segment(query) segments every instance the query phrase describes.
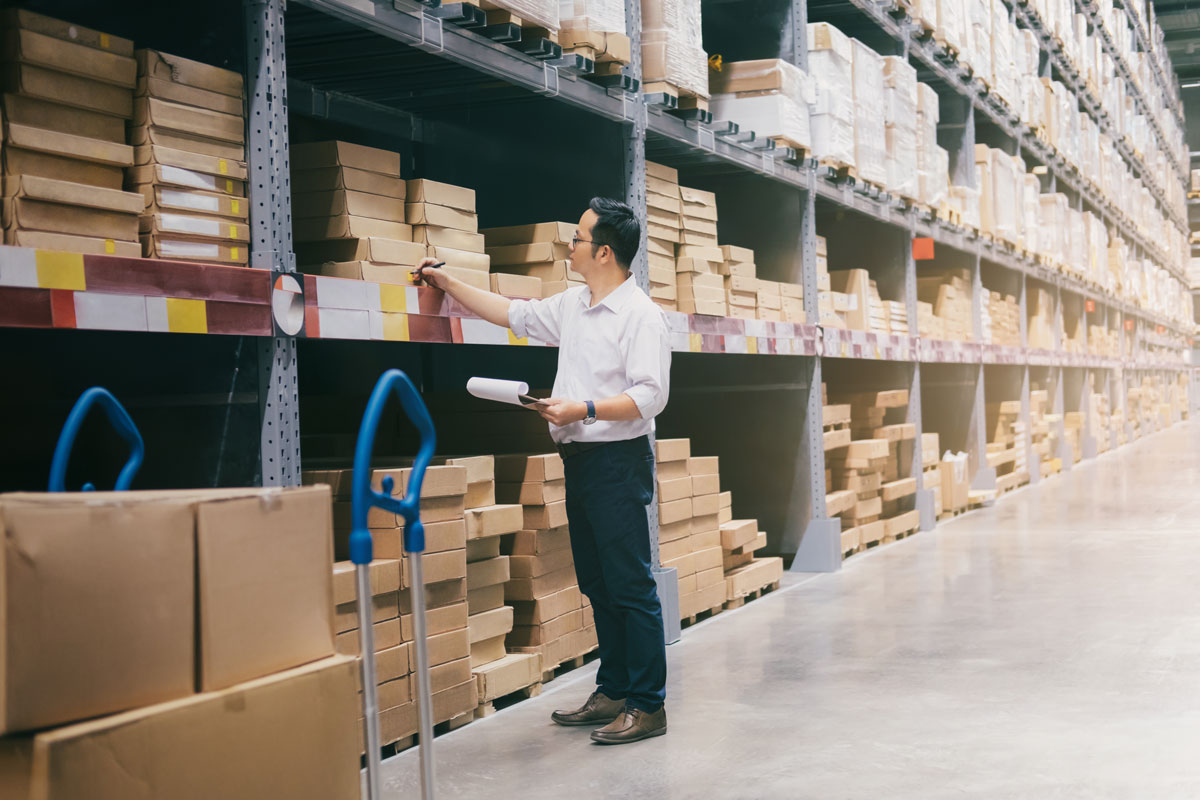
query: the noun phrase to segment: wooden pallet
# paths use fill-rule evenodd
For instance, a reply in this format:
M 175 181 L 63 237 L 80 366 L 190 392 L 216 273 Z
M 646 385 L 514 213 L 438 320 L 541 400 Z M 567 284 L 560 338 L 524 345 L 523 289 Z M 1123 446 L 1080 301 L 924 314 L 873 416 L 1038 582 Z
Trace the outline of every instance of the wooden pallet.
M 662 93 L 674 98 L 676 102 L 676 107 L 680 110 L 697 110 L 706 112 L 710 109 L 708 99 L 700 97 L 691 91 L 683 89 L 665 81 L 657 81 L 643 84 L 642 89 L 642 94 L 653 94 Z
M 493 715 L 496 711 L 507 707 L 523 700 L 539 696 L 541 694 L 543 683 L 537 682 L 508 694 L 479 704 L 474 712 L 474 719 L 481 719 Z
M 712 617 L 724 610 L 725 606 L 724 604 L 698 612 L 697 613 L 681 619 L 681 628 L 687 628 Z
M 568 672 L 581 667 L 590 660 L 597 655 L 597 651 L 594 649 L 586 653 L 565 660 L 556 666 L 549 669 L 543 669 L 543 675 L 542 684 L 547 683 Z
M 724 609 L 730 610 L 742 607 L 747 602 L 758 599 L 766 594 L 779 589 L 780 585 L 779 580 L 755 590 L 744 596 L 728 600 L 724 603 Z
M 443 735 L 466 726 L 475 720 L 474 711 L 472 710 L 459 715 L 449 720 L 434 725 L 434 735 L 437 736 Z
M 808 160 L 812 157 L 812 150 L 810 146 L 802 145 L 787 137 L 783 136 L 775 136 L 769 138 L 780 148 L 791 147 L 796 153 L 796 158 L 791 160 L 795 163 L 802 163 Z
M 830 159 L 818 158 L 818 164 L 822 171 L 827 173 L 826 176 L 828 180 L 839 183 L 849 181 L 858 182 L 858 177 L 857 168 L 853 165 L 849 165 L 834 159 Z

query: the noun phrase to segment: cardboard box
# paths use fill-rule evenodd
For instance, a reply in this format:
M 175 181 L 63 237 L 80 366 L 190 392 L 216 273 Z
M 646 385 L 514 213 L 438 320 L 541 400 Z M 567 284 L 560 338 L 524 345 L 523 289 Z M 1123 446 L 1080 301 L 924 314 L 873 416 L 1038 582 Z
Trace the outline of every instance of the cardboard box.
M 415 285 L 412 280 L 411 275 L 412 266 L 405 266 L 389 264 L 376 264 L 364 261 L 353 261 L 349 262 L 329 262 L 319 266 L 317 274 L 329 277 L 411 286 Z
M 132 125 L 137 126 L 152 126 L 158 129 L 183 133 L 241 145 L 245 142 L 245 120 L 241 114 L 228 114 L 151 97 L 139 97 L 134 101 Z
M 80 26 L 73 23 L 46 16 L 22 9 L 7 9 L 2 16 L 3 27 L 32 31 L 64 41 L 97 49 L 120 56 L 133 56 L 133 41 Z
M 0 733 L 46 727 L 184 696 L 195 690 L 195 559 L 194 512 L 188 500 L 164 496 L 155 500 L 113 499 L 110 493 L 94 493 L 92 502 L 80 502 L 77 495 L 9 495 L 0 497 L 0 571 L 5 580 L 2 586 L 4 670 L 0 695 Z
M 469 540 L 466 545 L 468 564 L 499 558 L 502 554 L 500 550 L 501 537 L 496 536 L 488 538 Z
M 475 675 L 478 701 L 482 703 L 502 697 L 523 688 L 539 683 L 542 677 L 540 653 L 513 653 L 485 666 L 475 669 Z
M 465 549 L 426 554 L 422 557 L 423 581 L 425 585 L 463 578 L 467 576 L 467 563 Z M 411 560 L 406 553 L 402 561 L 402 589 L 414 587 L 410 570 Z
M 510 572 L 512 578 L 531 578 L 551 573 L 572 566 L 573 562 L 572 549 L 566 548 L 539 555 L 517 555 L 509 556 L 510 562 Z
M 245 196 L 245 181 L 212 175 L 193 170 L 158 164 L 148 164 L 134 167 L 126 171 L 131 185 L 150 184 L 161 186 L 172 186 L 221 193 L 240 198 Z
M 170 80 L 151 76 L 140 75 L 135 88 L 135 97 L 150 97 L 230 115 L 245 116 L 244 100 L 241 95 L 234 96 L 187 85 Z
M 546 242 L 536 242 L 525 244 L 498 246 L 487 246 L 486 251 L 490 257 L 493 265 L 498 266 L 548 264 L 571 259 L 569 245 Z
M 376 697 L 379 709 L 386 710 L 413 702 L 412 687 L 413 680 L 409 676 L 405 676 L 388 681 L 379 683 Z
M 659 518 L 660 524 L 669 524 L 681 521 L 692 517 L 692 498 L 689 497 L 665 503 L 660 502 L 659 509 Z
M 105 82 L 27 64 L 9 64 L 4 71 L 3 80 L 4 90 L 81 109 L 97 112 L 122 119 L 131 119 L 133 110 L 133 94 L 130 89 Z
M 405 181 L 397 176 L 347 167 L 332 166 L 309 169 L 293 169 L 290 176 L 293 195 L 311 192 L 327 192 L 339 190 L 346 190 L 371 194 L 405 201 L 407 192 Z
M 706 518 L 714 516 L 718 514 L 720 508 L 718 495 L 715 492 L 707 494 L 693 496 L 691 500 L 692 506 L 692 517 L 699 519 Z M 702 480 L 707 477 L 713 476 L 697 476 Z M 694 486 L 696 482 L 696 477 L 692 477 Z
M 530 530 L 546 530 L 560 527 L 567 524 L 567 516 L 565 500 L 541 506 L 523 506 L 523 529 Z
M 532 601 L 518 601 L 513 603 L 514 615 L 514 624 L 527 625 L 539 625 L 562 616 L 574 610 L 582 608 L 583 598 L 577 586 L 571 586 Z
M 189 189 L 179 189 L 146 184 L 133 188 L 142 194 L 145 209 L 150 213 L 171 212 L 191 212 L 245 221 L 248 217 L 249 209 L 245 199 L 220 193 Z
M 150 49 L 140 49 L 135 53 L 139 75 L 240 98 L 244 96 L 244 81 L 241 73 L 209 65 Z
M 2 98 L 4 117 L 8 122 L 29 128 L 48 130 L 70 135 L 96 139 L 122 145 L 126 143 L 124 122 L 116 117 L 15 94 L 3 94 Z
M 400 588 L 400 561 L 396 559 L 377 559 L 368 566 L 368 574 L 371 593 L 374 596 L 396 593 Z M 355 565 L 349 561 L 340 561 L 333 564 L 332 571 L 332 581 L 333 601 L 337 606 L 355 602 L 357 597 L 355 571 Z
M 473 615 L 486 612 L 504 606 L 504 587 L 502 583 L 494 585 L 470 589 L 467 594 L 468 614 Z M 470 563 L 467 568 L 470 570 Z
M 469 640 L 472 644 L 505 635 L 512 629 L 514 622 L 513 609 L 508 606 L 501 606 L 493 610 L 470 615 L 468 622 Z
M 547 574 L 531 578 L 513 578 L 505 584 L 505 602 L 518 601 L 530 601 L 550 595 L 576 585 L 576 574 L 573 566 Z
M 575 234 L 576 224 L 568 222 L 546 222 L 533 224 L 491 228 L 481 231 L 485 236 L 489 247 L 526 244 L 536 242 L 547 242 L 569 244 Z
M 524 511 L 522 505 L 494 505 L 489 507 L 474 509 L 466 509 L 465 514 L 468 540 L 499 535 L 518 531 L 522 529 L 524 521 Z
M 398 604 L 398 592 L 371 597 L 371 605 L 372 611 L 371 618 L 372 624 L 399 617 Z M 338 634 L 357 629 L 359 621 L 356 602 L 336 606 L 334 617 L 334 631 Z
M 522 483 L 502 482 L 496 484 L 497 497 L 507 503 L 518 503 L 526 505 L 543 505 L 565 500 L 565 479 L 542 482 L 526 482 Z
M 236 161 L 245 161 L 246 155 L 244 143 L 224 141 L 205 136 L 199 136 L 187 132 L 149 125 L 130 126 L 128 133 L 128 144 L 136 146 L 158 146 L 196 154 Z
M 6 59 L 25 65 L 33 65 L 131 90 L 136 85 L 137 65 L 132 57 L 54 37 L 31 30 L 8 26 L 3 36 Z
M 249 227 L 247 223 L 230 219 L 183 212 L 161 212 L 142 215 L 139 221 L 139 231 L 144 234 L 160 235 L 176 240 L 219 241 L 233 243 L 245 243 L 249 241 Z
M 499 273 L 494 273 L 490 276 L 490 287 L 492 292 L 498 293 L 509 297 L 521 299 L 541 299 L 543 291 L 542 279 L 522 275 Z
M 124 145 L 93 138 L 40 128 L 35 128 L 10 122 L 4 126 L 6 174 L 21 174 L 14 164 L 9 163 L 13 158 L 13 150 L 22 150 L 75 160 L 116 167 L 128 167 L 134 163 L 135 153 L 134 149 Z M 70 175 L 45 174 L 39 171 L 33 174 L 64 180 L 73 180 Z M 74 181 L 88 183 L 90 181 Z
M 548 530 L 524 530 L 502 537 L 502 551 L 511 555 L 539 555 L 570 547 L 569 529 L 564 526 L 559 528 Z
M 690 456 L 690 439 L 657 439 L 655 445 L 656 461 L 660 463 L 675 461 L 686 461 Z
M 434 258 L 451 266 L 466 269 L 488 272 L 491 267 L 490 257 L 482 253 L 435 245 L 424 245 L 426 249 L 426 256 Z
M 708 548 L 694 549 L 692 552 L 692 561 L 695 571 L 699 574 L 715 569 L 722 568 L 722 547 L 706 547 Z M 705 582 L 700 588 L 710 584 Z
M 538 625 L 529 626 L 515 625 L 506 638 L 507 645 L 511 647 L 529 647 L 545 644 L 565 636 L 574 631 L 582 629 L 583 625 L 583 613 L 581 608 Z
M 693 494 L 698 496 L 707 495 L 714 495 L 719 492 L 720 484 L 719 474 L 707 474 L 692 476 L 692 488 Z
M 470 663 L 473 670 L 492 663 L 505 657 L 506 653 L 505 634 L 478 642 L 471 645 L 470 658 Z
M 511 571 L 510 556 L 503 555 L 493 558 L 467 563 L 466 576 L 469 590 L 473 591 L 481 588 L 503 584 L 509 580 L 512 575 Z
M 461 629 L 428 636 L 428 655 L 430 667 L 470 657 L 469 631 L 464 625 Z
M 400 618 L 395 618 L 376 623 L 372 626 L 373 638 L 373 645 L 377 653 L 399 646 L 403 643 Z M 338 653 L 351 656 L 361 656 L 361 635 L 359 630 L 355 629 L 335 635 L 335 648 Z
M 736 520 L 721 526 L 721 546 L 727 550 L 734 550 L 754 540 L 757 535 L 757 520 Z
M 396 264 L 406 266 L 414 266 L 427 255 L 425 245 L 414 242 L 377 237 L 354 239 L 336 239 L 297 244 L 295 248 L 298 263 L 307 264 L 318 264 L 328 262 L 347 262 L 362 261 L 383 264 Z
M 469 620 L 467 604 L 464 600 L 446 606 L 434 607 L 428 607 L 426 611 L 426 635 L 430 637 L 452 632 L 460 631 L 469 628 Z M 414 614 L 405 614 L 400 617 L 402 639 L 406 642 L 413 642 L 415 634 Z
M 308 169 L 339 166 L 368 171 L 398 177 L 400 173 L 400 155 L 396 152 L 339 141 L 324 141 L 311 143 L 292 144 L 290 148 L 290 162 L 293 168 Z
M 412 240 L 437 247 L 445 247 L 467 252 L 484 253 L 484 239 L 481 234 L 442 227 L 427 225 L 412 226 Z
M 292 212 L 295 217 L 300 218 L 347 215 L 402 223 L 406 222 L 405 215 L 405 204 L 402 200 L 369 193 L 340 189 L 322 192 L 294 193 L 292 200 Z
M 249 249 L 244 245 L 232 245 L 225 243 L 194 240 L 176 240 L 147 235 L 141 237 L 143 256 L 167 259 L 244 265 L 248 263 Z
M 137 215 L 94 208 L 86 208 L 18 197 L 3 200 L 2 227 L 9 229 L 36 230 L 105 239 L 111 239 L 130 242 L 137 241 Z
M 425 179 L 409 179 L 407 183 L 408 200 L 412 203 L 429 203 L 475 214 L 476 209 L 475 200 L 475 190 L 467 188 Z
M 693 533 L 689 539 L 692 552 L 696 552 L 713 547 L 720 547 L 721 543 L 721 533 L 718 527 L 712 527 Z
M 478 233 L 478 220 L 476 214 L 472 211 L 464 211 L 427 202 L 408 202 L 405 207 L 405 221 L 413 225 L 427 225 L 474 233 Z
M 260 491 L 251 496 L 200 503 L 196 513 L 197 590 L 200 645 L 198 682 L 202 690 L 217 689 L 333 654 L 332 606 L 332 556 L 328 490 L 318 487 Z
M 359 756 L 355 723 L 358 706 L 353 659 L 335 657 L 220 691 L 200 694 L 25 737 L 0 740 L 0 783 L 11 789 L 11 797 L 37 797 L 49 800 L 125 800 L 137 796 L 195 800 L 218 797 L 229 800 L 285 796 L 293 800 L 358 800 L 360 789 Z
M 16 230 L 7 232 L 5 236 L 5 243 L 17 246 L 84 254 L 111 255 L 134 258 L 141 257 L 142 248 L 140 243 L 45 232 Z
M 473 711 L 478 704 L 475 681 L 473 676 L 469 681 L 451 689 L 435 693 L 432 698 L 434 724 L 447 721 Z
M 564 479 L 565 474 L 561 457 L 556 453 L 535 455 L 497 455 L 495 461 L 495 476 L 497 481 L 512 482 L 543 482 Z
M 412 239 L 413 233 L 412 228 L 404 223 L 341 214 L 325 217 L 294 218 L 294 237 L 298 243 L 326 239 L 376 237 L 405 240 Z
M 666 503 L 692 496 L 692 477 L 684 477 L 665 481 L 661 479 L 658 482 L 658 498 L 660 503 Z
M 667 542 L 689 537 L 692 533 L 692 520 L 689 518 L 673 523 L 665 524 L 660 521 L 659 528 L 659 538 L 660 542 Z
M 467 582 L 465 578 L 425 585 L 425 593 L 427 601 L 427 608 L 437 608 L 467 601 Z M 400 592 L 400 611 L 402 615 L 413 613 L 410 592 Z
M 134 162 L 138 167 L 153 164 L 176 167 L 188 171 L 216 177 L 223 180 L 232 179 L 232 182 L 224 182 L 208 186 L 198 185 L 194 186 L 189 183 L 176 183 L 170 175 L 160 180 L 132 179 L 129 183 L 172 183 L 186 187 L 207 189 L 242 196 L 235 188 L 239 181 L 244 181 L 248 175 L 248 165 L 243 161 L 212 156 L 155 145 L 147 145 L 134 147 Z

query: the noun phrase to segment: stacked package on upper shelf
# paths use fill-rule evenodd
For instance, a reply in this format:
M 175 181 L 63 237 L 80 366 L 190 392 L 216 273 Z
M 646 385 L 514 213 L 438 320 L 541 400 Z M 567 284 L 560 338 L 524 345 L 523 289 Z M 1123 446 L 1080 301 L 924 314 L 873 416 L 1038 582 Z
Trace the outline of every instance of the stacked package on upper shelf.
M 678 171 L 672 168 L 646 161 L 646 187 L 648 222 L 647 229 L 648 240 L 649 295 L 651 299 L 666 310 L 677 311 L 676 247 L 680 238 L 681 219 L 683 208 L 678 181 Z
M 812 140 L 809 121 L 809 107 L 815 100 L 812 82 L 807 73 L 789 62 L 778 58 L 752 61 L 730 62 L 710 72 L 709 83 L 713 95 L 710 109 L 716 119 L 731 120 L 763 137 L 802 151 L 812 151 Z
M 484 236 L 479 231 L 476 209 L 476 194 L 474 189 L 426 179 L 411 179 L 406 182 L 405 222 L 412 226 L 412 240 L 426 246 L 426 255 L 446 264 L 446 269 L 457 278 L 477 288 L 488 290 L 492 287 L 489 274 L 491 260 L 486 252 Z
M 1027 286 L 1027 347 L 1032 348 L 1051 350 L 1055 349 L 1055 326 L 1054 295 L 1046 289 L 1032 286 Z
M 813 80 L 814 100 L 810 122 L 813 156 L 822 163 L 841 168 L 855 168 L 855 123 L 856 115 L 853 74 L 853 52 L 850 39 L 830 23 L 808 23 L 807 30 L 810 74 Z
M 908 63 L 907 58 L 899 56 L 883 57 L 884 115 L 888 191 L 905 199 L 919 200 L 920 194 L 917 176 L 918 160 L 917 156 L 918 86 L 916 70 Z M 934 133 L 936 146 L 936 126 Z
M 505 585 L 504 598 L 514 608 L 514 626 L 506 641 L 509 652 L 540 654 L 543 672 L 552 671 L 564 662 L 586 654 L 597 646 L 594 618 L 590 604 L 580 593 L 568 534 L 565 497 L 565 473 L 562 460 L 557 454 L 496 456 L 497 499 L 520 502 L 524 509 L 522 530 L 503 537 L 502 550 L 510 559 L 511 578 Z
M 631 60 L 631 43 L 626 31 L 625 3 L 621 0 L 559 0 L 558 9 L 559 25 L 558 40 L 565 52 L 579 53 L 586 56 L 595 62 L 595 74 L 600 76 L 618 74 L 621 68 Z
M 411 284 L 410 270 L 426 255 L 424 246 L 411 242 L 411 227 L 404 223 L 405 183 L 400 177 L 400 157 L 398 153 L 337 141 L 293 145 L 290 152 L 293 224 L 296 256 L 300 269 L 336 277 Z
M 974 230 L 979 230 L 981 226 L 980 209 L 980 192 L 978 188 L 951 183 L 945 206 L 950 210 L 952 219 L 961 225 Z
M 940 102 L 936 91 L 928 84 L 918 82 L 917 89 L 916 163 L 917 167 L 918 201 L 934 209 L 938 209 L 945 200 L 949 185 L 949 153 L 937 144 L 937 127 L 940 120 Z
M 140 195 L 123 191 L 123 169 L 134 164 L 134 150 L 125 144 L 125 121 L 132 118 L 137 71 L 132 42 L 23 10 L 10 9 L 2 18 L 6 46 L 4 53 L 3 133 L 0 154 L 3 163 L 2 210 L 3 242 L 7 244 L 86 253 L 139 257 L 138 219 L 144 203 Z
M 857 330 L 869 330 L 871 326 L 870 276 L 866 269 L 833 270 L 828 273 L 835 310 L 838 314 L 842 324 L 839 326 Z
M 1083 354 L 1087 349 L 1085 341 L 1086 327 L 1086 318 L 1083 308 L 1082 301 L 1074 302 L 1067 302 L 1068 296 L 1064 295 L 1062 319 L 1063 325 L 1061 349 L 1068 353 Z
M 663 91 L 680 97 L 680 108 L 703 107 L 708 97 L 708 56 L 703 47 L 700 0 L 642 0 L 642 27 L 641 32 L 642 52 L 643 92 L 652 93 Z
M 490 290 L 512 297 L 523 298 L 549 297 L 583 283 L 583 278 L 571 269 L 571 243 L 577 227 L 571 222 L 547 222 L 538 224 L 486 229 L 482 231 L 486 239 L 487 251 L 493 270 L 490 280 Z
M 1020 347 L 1020 310 L 1018 301 L 1015 297 L 990 290 L 986 307 L 988 325 L 985 325 L 984 341 L 994 344 L 1012 347 Z
M 848 300 L 843 294 L 832 292 L 832 281 L 828 268 L 827 239 L 822 236 L 816 236 L 816 251 L 815 255 L 818 291 L 818 324 L 824 327 L 846 328 L 842 313 L 847 307 Z
M 961 269 L 932 273 L 923 273 L 917 279 L 919 324 L 919 336 L 954 341 L 969 341 L 973 336 L 971 317 L 971 292 L 972 280 L 969 270 Z
M 998 491 L 1005 491 L 1027 482 L 1029 478 L 1026 462 L 1026 451 L 1025 426 L 1020 420 L 1021 400 L 1010 400 L 994 403 L 988 403 L 986 407 L 988 438 L 986 459 L 988 465 L 996 470 L 996 487 Z
M 719 273 L 723 276 L 728 316 L 743 319 L 757 319 L 757 281 L 753 250 L 724 244 L 721 248 L 724 259 L 718 267 Z
M 997 96 L 1011 109 L 1016 111 L 1021 97 L 1019 79 L 1020 74 L 1016 69 L 1017 28 L 1010 20 L 1007 5 L 999 0 L 990 0 L 991 30 L 988 44 L 990 48 L 991 87 Z
M 858 179 L 885 188 L 888 179 L 885 116 L 879 112 L 884 103 L 884 70 L 882 57 L 857 39 L 851 39 L 854 116 L 854 161 Z
M 1095 421 L 1095 429 L 1094 436 L 1097 454 L 1104 453 L 1111 449 L 1114 426 L 1113 416 L 1110 411 L 1109 400 L 1106 393 L 1095 391 L 1094 373 L 1089 376 L 1089 389 L 1088 400 L 1091 419 Z
M 1018 193 L 1024 186 L 1020 176 L 1024 174 L 1024 167 L 1018 160 L 1002 151 L 983 144 L 975 144 L 975 165 L 979 182 L 980 232 L 1016 246 L 1019 241 L 1018 232 L 1020 228 Z
M 246 160 L 243 77 L 239 73 L 151 50 L 138 50 L 138 93 L 129 134 L 138 166 L 129 172 L 129 188 L 143 193 L 146 209 L 139 223 L 144 255 L 238 265 L 248 263 L 248 202 L 245 198 Z

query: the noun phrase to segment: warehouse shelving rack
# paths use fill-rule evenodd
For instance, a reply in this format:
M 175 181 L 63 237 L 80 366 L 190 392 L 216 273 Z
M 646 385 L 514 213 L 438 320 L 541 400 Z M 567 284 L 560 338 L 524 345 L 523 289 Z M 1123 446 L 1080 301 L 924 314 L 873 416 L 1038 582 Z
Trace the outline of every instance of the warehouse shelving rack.
M 842 181 L 726 120 L 689 119 L 630 90 L 640 75 L 639 2 L 627 2 L 633 57 L 624 86 L 606 88 L 586 78 L 586 63 L 532 57 L 444 20 L 433 9 L 404 0 L 292 0 L 245 0 L 245 23 L 253 243 L 250 270 L 93 255 L 64 260 L 27 250 L 0 247 L 0 320 L 14 352 L 79 349 L 95 372 L 111 369 L 114 350 L 144 364 L 179 353 L 218 376 L 200 383 L 217 418 L 218 448 L 202 482 L 299 483 L 302 396 L 306 385 L 336 392 L 348 359 L 403 365 L 430 391 L 454 389 L 463 365 L 440 371 L 435 352 L 469 364 L 502 363 L 543 377 L 553 373 L 553 353 L 462 313 L 431 290 L 295 274 L 288 174 L 289 126 L 299 122 L 313 135 L 350 132 L 368 144 L 391 143 L 410 166 L 440 145 L 448 149 L 483 130 L 499 137 L 524 114 L 533 134 L 563 120 L 599 131 L 582 146 L 596 148 L 609 192 L 622 193 L 645 219 L 644 176 L 647 157 L 680 168 L 682 182 L 745 201 L 749 214 L 721 213 L 721 238 L 774 254 L 759 266 L 764 278 L 802 282 L 808 319 L 817 319 L 816 236 L 830 226 L 874 225 L 887 245 L 858 251 L 891 299 L 904 301 L 912 325 L 918 317 L 913 238 L 926 236 L 970 265 L 975 285 L 972 341 L 950 342 L 795 324 L 670 314 L 672 348 L 678 353 L 672 403 L 658 424 L 662 435 L 692 435 L 698 452 L 722 455 L 738 508 L 762 519 L 773 551 L 793 557 L 794 571 L 837 570 L 841 562 L 839 521 L 826 515 L 820 392 L 824 365 L 829 359 L 886 362 L 895 387 L 910 390 L 909 419 L 921 432 L 924 409 L 938 402 L 930 389 L 947 382 L 969 390 L 963 445 L 972 457 L 974 489 L 995 488 L 995 474 L 986 468 L 983 419 L 989 371 L 1019 387 L 1026 424 L 1032 377 L 1055 386 L 1054 408 L 1091 412 L 1082 390 L 1094 380 L 1120 408 L 1129 384 L 1145 375 L 1175 376 L 1186 367 L 1183 340 L 1191 330 L 1002 245 Z M 916 61 L 955 117 L 944 129 L 970 163 L 977 120 L 1004 138 L 1007 149 L 1045 166 L 1049 187 L 1064 186 L 1142 253 L 1166 261 L 1122 213 L 996 102 L 879 4 L 848 0 L 857 24 Z M 1091 301 L 1121 332 L 1121 357 L 1101 357 L 1025 347 L 1025 293 L 1030 280 L 1050 286 L 1060 310 L 1063 295 Z M 1002 270 L 1019 289 L 1023 346 L 1009 348 L 980 341 L 983 267 Z M 778 0 L 785 34 L 775 42 L 742 42 L 757 57 L 783 57 L 805 67 L 806 0 Z M 757 481 L 747 437 L 773 418 L 771 481 Z M 914 463 L 922 529 L 935 525 L 932 500 Z M 704 413 L 706 408 L 737 408 L 743 401 L 772 415 L 742 414 L 740 421 Z M 200 304 L 186 323 L 163 309 L 168 299 Z M 465 134 L 445 109 L 481 108 Z M 278 327 L 289 311 L 305 321 L 300 335 L 287 335 Z M 674 575 L 660 570 L 660 585 L 669 609 L 674 603 Z M 585 190 L 575 186 L 575 194 L 540 208 L 577 208 Z M 439 155 L 442 172 L 469 171 L 450 155 Z M 39 374 L 32 357 L 13 363 L 30 380 Z M 1179 358 L 1149 357 L 1150 347 L 1174 349 Z M 155 369 L 161 381 L 179 381 L 179 370 Z M 644 287 L 649 279 L 643 255 L 634 270 Z M 298 294 L 279 287 L 285 275 L 295 275 Z M 33 331 L 20 328 L 74 328 L 108 332 Z M 180 402 L 155 388 L 165 409 Z M 493 171 L 515 168 L 498 157 Z M 529 192 L 555 191 L 535 181 Z M 154 335 L 184 332 L 208 334 L 192 337 Z M 830 248 L 849 246 L 834 233 Z M 473 154 L 472 167 L 492 156 Z

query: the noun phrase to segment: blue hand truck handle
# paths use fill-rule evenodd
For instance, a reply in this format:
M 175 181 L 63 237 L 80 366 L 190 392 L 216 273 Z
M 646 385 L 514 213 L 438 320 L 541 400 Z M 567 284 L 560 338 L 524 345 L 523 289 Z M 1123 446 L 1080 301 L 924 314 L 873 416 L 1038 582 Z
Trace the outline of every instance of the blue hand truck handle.
M 76 437 L 85 419 L 93 406 L 98 405 L 104 410 L 112 426 L 130 447 L 130 454 L 115 483 L 114 490 L 121 491 L 128 490 L 143 461 L 144 455 L 144 443 L 140 432 L 125 408 L 108 390 L 100 387 L 92 387 L 84 392 L 76 402 L 69 414 L 57 442 L 51 466 L 48 491 L 53 492 L 66 492 L 65 480 L 67 468 Z M 82 487 L 82 491 L 92 491 L 96 487 L 88 482 Z
M 436 445 L 436 434 L 427 407 L 408 376 L 399 369 L 390 369 L 381 376 L 369 398 L 357 439 L 352 487 L 352 529 L 349 541 L 351 561 L 356 564 L 369 564 L 373 557 L 372 539 L 367 526 L 367 515 L 372 506 L 402 515 L 404 521 L 404 545 L 407 552 L 421 553 L 425 550 L 424 530 L 419 518 L 419 500 L 425 472 L 433 456 Z M 377 429 L 389 396 L 394 390 L 404 410 L 419 431 L 420 445 L 407 486 L 406 496 L 399 500 L 392 497 L 393 482 L 390 477 L 384 479 L 382 494 L 371 489 L 371 459 Z

